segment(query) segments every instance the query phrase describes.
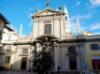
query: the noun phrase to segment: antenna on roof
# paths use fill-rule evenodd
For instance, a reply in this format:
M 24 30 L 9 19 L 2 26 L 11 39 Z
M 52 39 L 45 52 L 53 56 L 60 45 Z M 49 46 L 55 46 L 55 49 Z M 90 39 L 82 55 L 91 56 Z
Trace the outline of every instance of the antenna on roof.
M 50 0 L 47 0 L 46 3 L 46 7 L 49 8 L 50 4 Z

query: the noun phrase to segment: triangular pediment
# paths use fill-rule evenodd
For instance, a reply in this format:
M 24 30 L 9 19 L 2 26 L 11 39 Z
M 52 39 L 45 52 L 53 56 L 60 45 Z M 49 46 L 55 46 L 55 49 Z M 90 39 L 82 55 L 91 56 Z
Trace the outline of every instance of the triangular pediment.
M 64 12 L 60 11 L 58 11 L 50 9 L 46 9 L 33 15 L 33 17 L 43 16 L 47 15 L 51 15 L 62 14 L 66 14 Z

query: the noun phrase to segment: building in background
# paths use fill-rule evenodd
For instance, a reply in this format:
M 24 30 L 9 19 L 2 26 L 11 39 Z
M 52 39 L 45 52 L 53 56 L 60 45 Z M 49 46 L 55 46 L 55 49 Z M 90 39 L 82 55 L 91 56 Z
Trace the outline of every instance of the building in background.
M 11 65 L 12 65 L 14 56 L 16 51 L 16 46 L 12 45 L 1 45 L 1 47 L 0 51 L 2 54 L 0 56 L 0 62 L 1 60 L 0 66 L 2 66 L 6 68 L 6 69 L 10 69 Z M 1 43 L 2 41 L 2 43 L 6 42 L 11 43 L 18 40 L 19 36 L 18 35 L 14 30 L 7 25 L 5 25 L 3 31 Z
M 9 22 L 0 12 L 0 29 L 2 29 L 6 27 L 9 23 Z M 3 59 L 4 53 L 3 52 L 2 45 L 0 45 L 0 68 L 2 66 L 4 62 Z M 2 40 L 2 36 L 0 36 L 0 43 Z M 1 35 L 3 35 L 4 31 L 3 33 L 3 29 L 1 34 L 0 32 Z M 2 24 L 3 27 L 1 27 Z

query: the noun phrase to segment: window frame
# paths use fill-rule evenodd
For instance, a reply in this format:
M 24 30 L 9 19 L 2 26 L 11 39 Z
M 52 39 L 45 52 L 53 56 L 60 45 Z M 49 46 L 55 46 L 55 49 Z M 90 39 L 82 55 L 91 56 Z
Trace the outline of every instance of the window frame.
M 52 33 L 52 24 L 48 23 L 44 25 L 44 34 L 47 35 L 51 35 Z
M 100 45 L 96 43 L 92 43 L 94 44 L 90 44 L 90 49 L 93 50 L 100 50 Z
M 10 63 L 11 59 L 11 56 L 6 56 L 5 64 L 6 63 Z
M 68 53 L 76 53 L 77 51 L 76 51 L 76 46 L 68 46 Z M 74 48 L 73 47 L 74 47 Z M 73 48 L 73 49 L 72 49 Z

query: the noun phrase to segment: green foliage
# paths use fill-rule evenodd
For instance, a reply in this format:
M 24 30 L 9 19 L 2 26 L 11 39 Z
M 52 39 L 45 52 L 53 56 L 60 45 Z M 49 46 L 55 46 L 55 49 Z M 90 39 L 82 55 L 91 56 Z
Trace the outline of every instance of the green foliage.
M 38 56 L 36 56 L 33 62 L 33 71 L 38 72 L 38 73 L 41 72 L 42 73 L 47 72 L 51 69 L 53 65 L 53 61 L 51 57 L 50 52 L 46 52 L 42 50 L 42 51 L 38 53 Z
M 58 39 L 56 37 L 49 35 L 44 35 L 42 36 L 41 36 L 36 39 L 38 43 L 42 45 L 42 50 L 39 52 L 36 51 L 37 48 L 35 46 L 35 50 L 34 53 L 35 57 L 33 63 L 33 71 L 38 72 L 38 74 L 45 74 L 43 73 L 47 72 L 52 68 L 54 64 L 53 63 L 53 59 L 52 61 L 50 50 L 51 50 L 50 48 L 48 52 L 47 49 L 48 51 L 48 47 L 51 47 L 49 46 L 53 44 L 52 41 L 54 39 Z M 48 73 L 46 73 L 46 74 L 47 74 Z

